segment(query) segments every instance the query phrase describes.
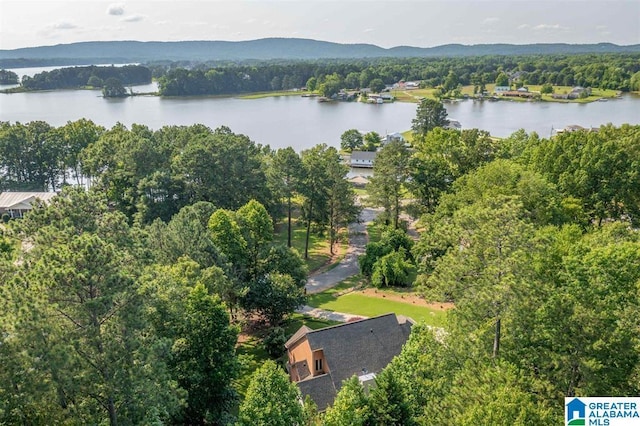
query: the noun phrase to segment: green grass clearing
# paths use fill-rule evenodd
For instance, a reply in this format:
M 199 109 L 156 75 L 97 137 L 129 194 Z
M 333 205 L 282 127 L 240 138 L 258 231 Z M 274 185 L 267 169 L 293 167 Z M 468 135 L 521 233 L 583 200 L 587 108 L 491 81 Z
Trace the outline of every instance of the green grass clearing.
M 423 98 L 428 98 L 435 99 L 434 92 L 438 89 L 432 88 L 427 88 L 425 89 L 401 90 L 393 90 L 390 92 L 396 99 L 396 101 L 405 102 L 412 102 L 417 103 Z
M 293 313 L 288 319 L 285 323 L 283 327 L 285 331 L 285 335 L 289 338 L 301 327 L 304 325 L 314 330 L 334 325 L 341 324 L 338 322 L 315 318 L 303 314 Z
M 295 96 L 303 96 L 301 95 L 309 92 L 297 91 L 274 91 L 272 92 L 260 92 L 247 94 L 238 96 L 239 99 L 258 99 L 272 97 Z
M 331 259 L 329 244 L 329 239 L 327 234 L 319 235 L 312 232 L 309 238 L 309 257 L 306 261 L 309 272 L 313 272 L 327 266 Z M 306 233 L 306 225 L 303 221 L 292 219 L 292 247 L 296 249 L 301 256 L 304 256 Z M 274 236 L 274 243 L 287 245 L 287 221 L 285 217 L 281 222 L 276 225 Z M 341 256 L 337 257 L 335 260 L 336 264 L 346 252 L 347 244 L 347 238 L 340 238 L 335 248 Z
M 340 294 L 353 288 L 361 288 L 364 284 L 364 278 L 359 274 L 347 279 L 335 286 L 320 293 L 313 294 L 308 296 L 307 305 L 314 307 L 319 307 L 324 304 L 335 300 Z
M 430 325 L 443 327 L 447 316 L 445 311 L 392 300 L 388 300 L 383 297 L 372 297 L 353 292 L 342 294 L 345 290 L 362 285 L 362 276 L 357 275 L 324 292 L 309 296 L 308 305 L 327 310 L 371 317 L 391 312 L 410 317 L 417 321 L 423 321 Z M 384 289 L 377 292 L 393 294 L 408 294 L 409 290 Z
M 241 365 L 238 377 L 234 382 L 234 386 L 238 393 L 243 400 L 250 381 L 252 374 L 269 359 L 269 356 L 262 346 L 262 340 L 255 336 L 249 336 L 248 339 L 237 346 L 236 351 Z
M 366 189 L 364 188 L 354 188 L 354 191 L 357 196 L 368 196 L 368 193 Z
M 376 242 L 380 241 L 380 239 L 385 227 L 378 224 L 374 223 L 367 224 L 367 231 L 369 238 L 369 242 Z

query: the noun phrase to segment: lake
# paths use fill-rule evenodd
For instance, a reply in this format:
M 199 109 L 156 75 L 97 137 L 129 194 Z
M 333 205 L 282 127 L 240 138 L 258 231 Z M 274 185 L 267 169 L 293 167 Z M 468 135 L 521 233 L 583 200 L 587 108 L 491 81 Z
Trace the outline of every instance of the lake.
M 353 128 L 365 131 L 375 131 L 382 135 L 409 129 L 416 112 L 416 104 L 400 103 L 378 105 L 357 103 L 319 103 L 316 99 L 297 96 L 250 99 L 205 97 L 191 98 L 162 98 L 154 96 L 139 96 L 120 99 L 103 99 L 99 90 L 62 90 L 56 91 L 8 94 L 0 94 L 0 121 L 23 122 L 42 120 L 56 127 L 81 118 L 87 118 L 108 128 L 119 122 L 129 126 L 134 123 L 143 124 L 155 129 L 168 125 L 187 125 L 201 123 L 212 128 L 227 126 L 237 133 L 245 134 L 258 143 L 276 148 L 291 146 L 298 151 L 323 143 L 338 147 L 342 132 Z M 628 94 L 619 99 L 585 104 L 573 104 L 534 102 L 482 102 L 469 100 L 445 104 L 450 117 L 461 122 L 463 128 L 477 128 L 488 130 L 493 136 L 506 137 L 522 127 L 529 132 L 536 131 L 543 137 L 548 137 L 552 129 L 559 129 L 572 124 L 588 127 L 611 123 L 618 125 L 625 123 L 640 124 L 640 97 Z M 155 90 L 155 84 L 134 87 L 135 92 L 147 92 Z

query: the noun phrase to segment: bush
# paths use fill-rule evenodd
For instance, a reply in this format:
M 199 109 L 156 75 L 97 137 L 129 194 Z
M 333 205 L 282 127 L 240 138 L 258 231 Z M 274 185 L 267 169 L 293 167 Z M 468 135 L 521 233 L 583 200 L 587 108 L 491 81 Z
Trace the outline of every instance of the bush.
M 389 253 L 378 260 L 374 266 L 372 277 L 372 283 L 375 287 L 408 286 L 411 284 L 410 278 L 414 268 L 411 262 L 406 259 L 406 252 L 404 248 L 400 248 L 400 250 Z
M 359 257 L 359 262 L 360 270 L 363 275 L 367 277 L 371 277 L 372 275 L 374 266 L 379 259 L 384 256 L 388 254 L 393 250 L 392 247 L 387 244 L 383 241 L 380 241 L 367 244 L 365 250 L 365 254 Z
M 388 245 L 395 251 L 397 251 L 401 248 L 404 248 L 409 255 L 409 258 L 414 242 L 403 229 L 390 229 L 382 233 L 381 237 L 381 241 L 383 241 Z
M 274 327 L 270 332 L 263 340 L 263 345 L 265 349 L 271 358 L 276 359 L 280 357 L 284 354 L 285 350 L 284 344 L 286 343 L 286 338 L 284 329 L 280 327 Z
M 2 220 L 5 224 L 9 222 L 11 218 L 9 214 L 8 213 L 4 213 L 2 216 Z

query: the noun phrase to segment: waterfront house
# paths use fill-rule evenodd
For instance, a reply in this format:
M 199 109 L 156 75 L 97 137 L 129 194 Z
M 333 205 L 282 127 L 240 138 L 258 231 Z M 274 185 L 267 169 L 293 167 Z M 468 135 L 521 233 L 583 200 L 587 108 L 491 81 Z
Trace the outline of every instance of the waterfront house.
M 461 124 L 458 120 L 450 119 L 449 118 L 449 123 L 445 126 L 444 127 L 445 129 L 462 130 L 462 128 Z
M 303 326 L 285 343 L 288 358 L 287 367 L 291 379 L 300 389 L 303 399 L 308 395 L 316 404 L 319 410 L 323 411 L 331 405 L 344 380 L 357 376 L 365 387 L 375 383 L 375 375 L 388 365 L 395 356 L 399 354 L 404 343 L 408 340 L 413 320 L 391 313 L 384 315 L 316 330 Z
M 354 151 L 351 153 L 350 164 L 351 167 L 362 168 L 373 168 L 374 161 L 377 154 L 376 152 L 362 151 Z
M 579 86 L 575 86 L 577 87 L 573 87 L 571 92 L 567 95 L 568 99 L 578 99 L 583 97 L 587 97 L 591 95 L 591 90 L 590 88 L 586 88 Z
M 396 141 L 406 142 L 406 141 L 402 134 L 398 132 L 393 132 L 395 133 L 388 134 L 382 138 L 382 145 L 385 145 L 391 142 Z
M 0 216 L 7 214 L 12 218 L 22 218 L 24 214 L 32 209 L 36 200 L 40 200 L 46 204 L 48 204 L 53 197 L 58 194 L 54 192 L 4 192 L 0 194 Z

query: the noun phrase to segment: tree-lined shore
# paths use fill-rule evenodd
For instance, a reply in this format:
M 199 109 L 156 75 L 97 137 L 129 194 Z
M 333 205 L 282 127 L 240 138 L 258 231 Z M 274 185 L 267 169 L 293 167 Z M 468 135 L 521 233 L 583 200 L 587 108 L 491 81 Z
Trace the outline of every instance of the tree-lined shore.
M 479 129 L 447 130 L 448 116 L 440 101 L 422 99 L 412 125 L 412 143 L 391 142 L 379 147 L 370 184 L 360 192 L 361 201 L 381 210 L 376 238 L 368 243 L 359 264 L 364 283 L 379 289 L 405 287 L 429 301 L 452 306 L 438 329 L 418 323 L 400 355 L 376 377 L 376 387 L 367 394 L 357 380 L 346 381 L 329 411 L 318 414 L 311 401 L 299 402 L 299 392 L 282 367 L 283 342 L 295 331 L 287 328 L 295 309 L 307 301 L 304 288 L 313 241 L 325 240 L 331 254 L 343 228 L 358 217 L 359 207 L 338 150 L 322 144 L 298 153 L 291 148 L 273 150 L 225 127 L 167 126 L 154 131 L 143 125 L 102 127 L 84 119 L 55 128 L 44 122 L 0 124 L 0 190 L 62 191 L 48 204 L 38 205 L 22 219 L 2 218 L 0 245 L 0 424 L 264 424 L 355 425 L 420 424 L 552 424 L 562 421 L 564 396 L 638 395 L 640 364 L 640 235 L 639 126 L 625 125 L 563 133 L 548 139 L 520 131 L 500 140 Z M 254 332 L 261 352 L 256 363 L 238 348 L 238 335 Z M 406 215 L 418 220 L 414 234 L 406 233 Z

